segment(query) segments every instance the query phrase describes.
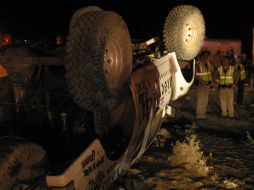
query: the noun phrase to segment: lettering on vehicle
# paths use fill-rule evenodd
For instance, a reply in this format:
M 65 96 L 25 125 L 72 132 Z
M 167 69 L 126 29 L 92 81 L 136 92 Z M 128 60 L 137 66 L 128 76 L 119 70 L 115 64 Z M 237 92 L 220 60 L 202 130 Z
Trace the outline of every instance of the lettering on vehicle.
M 139 113 L 140 115 L 140 124 L 146 119 L 149 117 L 152 106 L 156 107 L 159 101 L 158 101 L 161 95 L 160 92 L 158 83 L 152 80 L 144 80 L 135 84 L 135 86 L 138 96 L 138 101 L 140 108 L 141 108 Z M 155 111 L 154 109 L 153 111 Z
M 168 70 L 160 74 L 160 80 L 165 77 L 165 76 L 170 75 L 170 70 Z
M 104 172 L 100 171 L 99 170 L 97 177 L 96 175 L 95 179 L 89 179 L 88 184 L 88 188 L 87 186 L 86 190 L 98 190 L 102 189 L 102 185 L 105 178 L 105 176 Z
M 161 95 L 165 95 L 168 91 L 169 93 L 171 89 L 171 77 L 167 79 L 161 83 Z
M 100 166 L 104 163 L 104 156 L 101 157 L 101 158 L 90 165 L 88 167 L 84 168 L 83 167 L 83 172 L 84 176 L 88 176 Z
M 87 165 L 95 160 L 95 150 L 92 150 L 91 154 L 83 161 L 82 162 L 82 168 L 84 169 Z

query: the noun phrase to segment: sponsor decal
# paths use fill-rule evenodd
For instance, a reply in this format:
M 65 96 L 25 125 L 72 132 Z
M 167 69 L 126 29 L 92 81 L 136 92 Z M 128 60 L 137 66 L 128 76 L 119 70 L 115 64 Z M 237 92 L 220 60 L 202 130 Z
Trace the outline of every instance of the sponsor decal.
M 83 161 L 82 162 L 82 168 L 84 169 L 87 165 L 95 160 L 95 150 L 92 150 L 91 154 Z
M 99 167 L 104 163 L 104 157 L 103 155 L 100 159 L 94 162 L 85 168 L 83 168 L 83 172 L 84 176 L 88 176 L 92 174 L 90 173 L 92 173 Z
M 161 83 L 161 95 L 165 95 L 168 91 L 168 94 L 171 90 L 171 77 Z
M 166 76 L 168 75 L 172 75 L 170 74 L 170 70 L 168 70 L 166 71 L 162 73 L 161 73 L 159 78 L 160 80 Z

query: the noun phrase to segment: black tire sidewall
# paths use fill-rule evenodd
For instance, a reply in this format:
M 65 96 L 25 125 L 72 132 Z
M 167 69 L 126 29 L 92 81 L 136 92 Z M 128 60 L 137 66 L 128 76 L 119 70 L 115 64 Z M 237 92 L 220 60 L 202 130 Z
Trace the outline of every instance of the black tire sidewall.
M 127 27 L 126 25 L 120 16 L 113 12 L 101 11 L 84 14 L 80 18 L 79 24 L 74 32 L 70 33 L 69 42 L 67 42 L 67 57 L 66 70 L 67 82 L 69 83 L 70 91 L 75 102 L 84 109 L 93 110 L 99 107 L 107 107 L 111 109 L 117 106 L 119 103 L 123 89 L 124 84 L 129 82 L 132 69 L 132 57 L 131 42 Z M 123 58 L 119 58 L 123 60 L 120 80 L 116 87 L 110 88 L 104 72 L 104 55 L 107 42 L 113 38 L 119 41 L 121 48 L 123 48 Z
M 0 190 L 8 190 L 12 188 L 17 182 L 28 182 L 36 178 L 40 178 L 43 179 L 43 175 L 45 177 L 47 169 L 46 165 L 47 163 L 47 158 L 46 153 L 42 147 L 26 140 L 21 138 L 15 137 L 1 137 L 0 140 L 0 180 Z

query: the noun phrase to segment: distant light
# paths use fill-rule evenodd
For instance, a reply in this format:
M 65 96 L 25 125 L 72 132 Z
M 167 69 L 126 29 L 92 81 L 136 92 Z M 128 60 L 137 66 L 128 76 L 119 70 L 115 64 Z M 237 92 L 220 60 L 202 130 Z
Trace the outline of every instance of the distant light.
M 1 41 L 2 39 L 2 45 L 4 46 L 11 45 L 12 41 L 11 35 L 9 34 L 5 34 L 3 35 Z

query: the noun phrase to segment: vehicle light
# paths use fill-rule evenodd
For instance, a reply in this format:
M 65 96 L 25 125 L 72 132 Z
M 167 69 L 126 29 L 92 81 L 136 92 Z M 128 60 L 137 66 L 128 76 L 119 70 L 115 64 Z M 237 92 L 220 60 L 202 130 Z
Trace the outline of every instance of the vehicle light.
M 52 187 L 49 189 L 54 190 L 75 190 L 74 181 L 71 182 L 67 185 L 63 187 Z

